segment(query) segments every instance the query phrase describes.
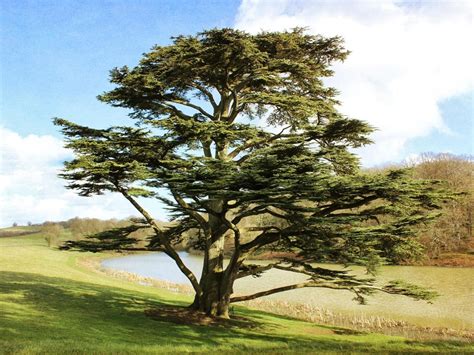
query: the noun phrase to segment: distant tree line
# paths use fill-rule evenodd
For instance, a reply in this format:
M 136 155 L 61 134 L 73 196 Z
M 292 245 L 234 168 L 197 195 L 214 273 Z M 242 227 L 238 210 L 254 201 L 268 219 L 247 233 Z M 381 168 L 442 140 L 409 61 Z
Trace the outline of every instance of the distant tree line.
M 428 257 L 433 258 L 439 257 L 442 253 L 459 252 L 469 252 L 474 248 L 473 225 L 474 193 L 474 181 L 473 177 L 474 167 L 474 158 L 471 156 L 458 156 L 450 154 L 442 154 L 426 153 L 410 164 L 413 169 L 413 176 L 420 179 L 433 179 L 445 181 L 450 188 L 458 193 L 462 193 L 457 200 L 448 201 L 442 211 L 442 215 L 431 224 L 426 226 L 419 234 L 420 241 L 425 248 L 425 252 Z

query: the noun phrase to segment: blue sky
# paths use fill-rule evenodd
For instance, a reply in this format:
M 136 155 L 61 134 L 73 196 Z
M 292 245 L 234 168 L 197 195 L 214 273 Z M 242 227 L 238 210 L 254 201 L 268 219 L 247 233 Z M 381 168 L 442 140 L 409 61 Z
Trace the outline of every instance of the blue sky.
M 470 155 L 474 154 L 474 103 L 472 90 L 464 94 L 454 96 L 439 103 L 441 113 L 451 131 L 447 133 L 443 132 L 435 131 L 425 136 L 419 137 L 408 142 L 406 147 L 406 151 L 414 154 L 421 152 L 447 152 L 460 155 Z
M 28 133 L 57 135 L 50 118 L 57 116 L 84 123 L 105 126 L 115 123 L 116 118 L 123 118 L 127 114 L 120 110 L 110 108 L 94 99 L 98 94 L 108 89 L 108 71 L 116 66 L 136 64 L 142 53 L 147 51 L 155 44 L 166 44 L 170 42 L 170 37 L 181 34 L 193 34 L 209 27 L 227 27 L 232 25 L 239 3 L 234 1 L 24 1 L 2 1 L 1 21 L 2 33 L 1 53 L 2 75 L 2 125 L 23 135 Z
M 326 35 L 342 35 L 352 53 L 347 62 L 337 66 L 335 77 L 327 83 L 341 90 L 341 111 L 349 116 L 366 120 L 380 129 L 374 136 L 375 144 L 359 152 L 365 166 L 399 162 L 423 152 L 450 152 L 456 154 L 473 154 L 473 94 L 472 5 L 469 1 L 417 2 L 340 0 L 328 1 L 293 0 L 109 1 L 26 1 L 0 0 L 0 71 L 1 75 L 0 142 L 0 226 L 18 222 L 68 219 L 75 216 L 124 217 L 135 212 L 115 195 L 88 199 L 80 198 L 62 188 L 63 182 L 56 177 L 61 161 L 69 158 L 71 154 L 62 148 L 61 136 L 51 122 L 51 117 L 61 117 L 83 124 L 100 127 L 129 122 L 125 110 L 110 107 L 97 101 L 95 96 L 111 88 L 107 74 L 113 67 L 125 65 L 133 66 L 154 44 L 167 45 L 171 36 L 194 33 L 213 27 L 236 27 L 253 33 L 263 30 L 279 30 L 305 25 L 310 32 Z M 158 208 L 158 218 L 164 218 L 164 211 Z

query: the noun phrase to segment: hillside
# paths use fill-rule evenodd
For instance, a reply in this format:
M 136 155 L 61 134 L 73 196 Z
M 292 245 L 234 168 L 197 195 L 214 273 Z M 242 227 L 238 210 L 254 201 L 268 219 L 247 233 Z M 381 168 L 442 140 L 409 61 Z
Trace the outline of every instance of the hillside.
M 242 321 L 215 326 L 205 326 L 175 323 L 162 318 L 156 320 L 144 314 L 146 310 L 159 309 L 164 306 L 184 306 L 190 301 L 189 297 L 172 293 L 166 290 L 144 286 L 104 276 L 82 266 L 77 262 L 82 258 L 96 258 L 100 256 L 88 253 L 63 252 L 47 247 L 43 234 L 35 234 L 0 238 L 0 247 L 3 252 L 0 257 L 0 335 L 0 347 L 4 353 L 73 353 L 77 354 L 104 353 L 119 353 L 202 352 L 211 353 L 234 352 L 281 352 L 364 351 L 409 351 L 442 352 L 474 350 L 471 345 L 460 342 L 413 341 L 399 337 L 365 333 L 356 333 L 339 328 L 323 326 L 236 306 L 235 315 Z

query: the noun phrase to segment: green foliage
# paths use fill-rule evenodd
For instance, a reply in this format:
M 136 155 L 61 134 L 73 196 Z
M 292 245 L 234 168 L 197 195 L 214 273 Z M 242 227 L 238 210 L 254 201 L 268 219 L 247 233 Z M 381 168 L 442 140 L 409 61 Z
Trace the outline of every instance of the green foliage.
M 131 233 L 143 228 L 149 227 L 145 225 L 138 225 L 134 224 L 125 227 L 115 228 L 91 235 L 93 239 L 92 241 L 87 239 L 76 241 L 67 241 L 63 246 L 62 244 L 61 249 L 66 250 L 73 248 L 78 248 L 84 251 L 100 252 L 106 250 L 122 250 L 134 245 L 138 242 L 138 239 L 129 237 Z
M 423 300 L 430 301 L 434 299 L 440 295 L 436 292 L 428 290 L 401 280 L 390 281 L 385 287 L 384 285 L 384 290 L 390 293 L 402 294 L 408 296 L 417 300 Z
M 417 226 L 434 218 L 434 212 L 450 195 L 436 182 L 411 179 L 407 170 L 399 169 L 380 174 L 367 174 L 360 171 L 358 159 L 350 150 L 370 143 L 369 134 L 374 130 L 367 123 L 344 116 L 337 111 L 336 89 L 323 85 L 323 79 L 332 75 L 332 64 L 345 59 L 348 54 L 339 37 L 325 38 L 308 34 L 298 28 L 288 32 L 264 32 L 254 35 L 231 29 L 214 29 L 192 36 L 174 37 L 172 45 L 154 47 L 135 68 L 121 67 L 111 71 L 111 81 L 116 88 L 99 96 L 100 100 L 113 106 L 129 109 L 137 127 L 111 127 L 107 129 L 95 129 L 78 125 L 63 119 L 54 119 L 67 139 L 67 146 L 76 153 L 75 159 L 67 163 L 62 177 L 70 182 L 67 186 L 85 197 L 111 191 L 121 193 L 142 215 L 156 234 L 149 239 L 149 249 L 163 248 L 180 266 L 180 259 L 171 245 L 180 241 L 183 234 L 196 231 L 195 245 L 205 252 L 205 266 L 201 284 L 183 268 L 201 298 L 211 288 L 231 291 L 232 287 L 215 284 L 221 282 L 232 284 L 246 259 L 263 248 L 287 251 L 303 262 L 337 262 L 347 264 L 366 264 L 371 271 L 380 261 L 393 262 L 409 257 L 418 251 L 413 238 Z M 162 229 L 157 227 L 151 215 L 140 205 L 135 197 L 158 199 L 167 204 L 178 224 Z M 352 290 L 360 301 L 372 289 L 370 280 L 348 280 L 338 274 L 325 281 L 336 287 Z M 267 225 L 256 224 L 245 229 L 254 233 L 250 239 L 244 236 L 239 225 L 254 216 L 272 215 Z M 231 261 L 225 269 L 223 263 L 226 236 L 232 238 Z M 109 234 L 97 236 L 98 250 L 107 249 L 114 245 Z M 135 242 L 117 229 L 117 247 L 130 246 Z M 91 250 L 92 243 L 68 245 Z

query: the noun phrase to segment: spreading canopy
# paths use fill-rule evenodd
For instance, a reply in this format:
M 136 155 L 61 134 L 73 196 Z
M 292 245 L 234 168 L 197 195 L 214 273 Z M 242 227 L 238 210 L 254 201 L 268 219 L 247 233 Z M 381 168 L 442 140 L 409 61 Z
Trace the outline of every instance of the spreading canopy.
M 99 96 L 100 101 L 130 110 L 135 127 L 111 127 L 107 129 L 95 129 L 78 125 L 63 119 L 55 119 L 77 157 L 66 164 L 62 175 L 80 195 L 89 196 L 110 191 L 121 193 L 141 214 L 146 224 L 156 231 L 150 239 L 148 249 L 165 251 L 188 277 L 196 292 L 195 305 L 211 314 L 226 315 L 228 303 L 298 287 L 326 287 L 351 290 L 362 303 L 365 295 L 375 290 L 404 294 L 418 298 L 431 298 L 431 294 L 398 282 L 376 287 L 373 279 L 357 277 L 345 271 L 333 271 L 312 266 L 313 261 L 371 265 L 380 261 L 394 262 L 417 253 L 417 246 L 413 239 L 414 227 L 434 217 L 433 212 L 447 196 L 435 182 L 409 179 L 406 171 L 396 170 L 381 175 L 360 172 L 358 158 L 350 150 L 370 143 L 369 136 L 373 129 L 364 122 L 346 117 L 337 111 L 336 90 L 324 85 L 323 79 L 332 75 L 331 64 L 348 56 L 339 37 L 326 38 L 307 34 L 302 28 L 284 32 L 264 32 L 254 35 L 231 29 L 214 29 L 197 35 L 175 37 L 171 45 L 154 47 L 135 68 L 122 67 L 111 70 L 111 81 L 117 87 Z M 308 274 L 308 282 L 252 295 L 231 298 L 233 282 L 239 277 L 254 276 L 273 267 Z M 192 245 L 204 251 L 203 277 L 198 281 L 173 248 L 188 233 L 193 234 Z M 158 199 L 168 206 L 176 222 L 168 228 L 161 229 L 140 203 L 138 198 Z M 293 257 L 261 267 L 245 263 L 249 256 L 262 250 L 289 251 Z M 122 233 L 118 233 L 123 245 L 109 235 L 96 239 L 96 249 L 128 247 L 132 244 Z M 89 241 L 68 244 L 72 247 L 92 248 Z M 224 253 L 230 257 L 228 267 L 223 266 Z

